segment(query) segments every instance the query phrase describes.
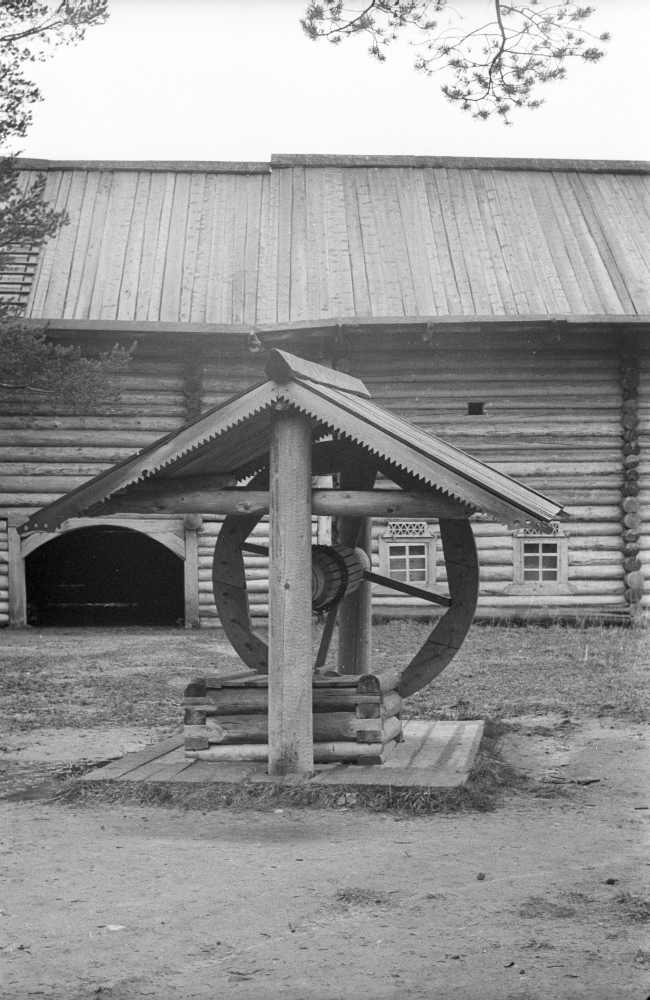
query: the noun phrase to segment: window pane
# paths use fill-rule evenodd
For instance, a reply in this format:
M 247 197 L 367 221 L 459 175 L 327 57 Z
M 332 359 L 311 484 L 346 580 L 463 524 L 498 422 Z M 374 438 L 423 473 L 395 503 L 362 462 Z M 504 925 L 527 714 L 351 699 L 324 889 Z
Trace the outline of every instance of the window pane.
M 409 552 L 412 556 L 424 557 L 425 553 L 425 546 L 421 544 L 411 544 L 408 546 Z
M 525 542 L 523 546 L 524 553 L 539 553 L 539 543 L 535 542 L 533 543 L 529 542 Z
M 390 545 L 390 551 L 391 559 L 393 555 L 400 556 L 406 556 L 406 545 Z
M 542 546 L 542 551 L 545 553 L 557 553 L 557 543 L 544 543 Z
M 402 582 L 407 582 L 407 575 L 405 570 L 394 570 L 391 566 L 391 571 L 390 575 L 396 580 Z
M 524 556 L 524 565 L 526 568 L 530 568 L 539 566 L 539 556 L 535 555 L 536 556 Z
M 537 570 L 530 570 L 524 569 L 524 580 L 533 581 L 538 581 L 538 574 Z
M 422 569 L 426 567 L 426 559 L 423 557 L 418 557 L 414 558 L 409 558 L 409 566 L 413 569 Z
M 542 580 L 557 580 L 558 576 L 556 570 L 542 570 Z
M 542 557 L 542 566 L 546 568 L 557 568 L 557 555 L 549 556 L 546 555 Z
M 411 571 L 410 576 L 410 582 L 426 582 L 426 570 L 417 570 L 415 571 Z

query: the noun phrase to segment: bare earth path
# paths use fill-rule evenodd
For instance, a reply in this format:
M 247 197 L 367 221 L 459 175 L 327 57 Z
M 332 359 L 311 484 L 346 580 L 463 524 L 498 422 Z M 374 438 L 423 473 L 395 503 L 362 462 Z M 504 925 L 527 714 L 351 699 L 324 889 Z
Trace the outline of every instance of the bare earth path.
M 0 800 L 3 882 L 0 898 L 1 1000 L 142 1000 L 240 999 L 245 1000 L 429 1000 L 645 1000 L 650 994 L 649 886 L 650 746 L 646 727 L 629 712 L 638 678 L 624 673 L 615 654 L 595 693 L 575 697 L 616 708 L 626 698 L 620 714 L 539 711 L 551 701 L 537 692 L 527 715 L 519 709 L 502 752 L 536 782 L 527 792 L 508 792 L 494 812 L 410 817 L 352 809 L 220 810 L 209 812 L 125 805 Z M 153 679 L 117 663 L 106 636 L 98 635 L 75 666 L 72 638 L 13 638 L 5 646 L 5 658 L 17 662 L 16 693 L 5 696 L 10 727 L 4 740 L 2 795 L 20 789 L 62 762 L 114 756 L 166 733 L 184 678 L 177 675 L 180 649 L 199 658 L 206 638 L 169 642 L 169 661 L 144 655 L 157 637 L 130 639 L 133 658 L 157 665 Z M 479 684 L 488 685 L 484 655 L 478 645 L 473 661 L 460 661 L 449 687 L 476 685 L 476 663 L 483 661 Z M 577 683 L 596 676 L 597 663 L 587 675 L 582 665 L 595 638 L 566 633 L 555 644 L 585 643 L 571 654 L 581 667 Z M 165 672 L 170 680 L 147 715 L 142 708 Z M 138 681 L 138 699 L 124 709 L 124 694 Z M 555 655 L 549 632 L 543 633 L 550 663 Z M 505 637 L 522 647 L 534 634 Z M 570 707 L 573 696 L 568 686 L 561 696 Z M 169 717 L 153 725 L 169 703 Z M 538 658 L 529 683 L 540 677 Z M 634 669 L 648 668 L 644 653 Z
M 1 917 L 7 931 L 3 998 L 48 997 L 57 1000 L 236 997 L 329 1000 L 353 998 L 435 997 L 494 1000 L 589 997 L 593 1000 L 648 996 L 647 888 L 648 857 L 643 844 L 650 800 L 646 783 L 648 746 L 640 726 L 610 728 L 600 723 L 567 738 L 517 736 L 528 748 L 528 766 L 541 774 L 562 771 L 567 797 L 512 796 L 494 813 L 408 819 L 353 810 L 201 813 L 127 806 L 67 806 L 55 803 L 3 803 L 5 884 Z M 511 738 L 510 753 L 524 752 Z M 597 778 L 593 784 L 570 784 Z

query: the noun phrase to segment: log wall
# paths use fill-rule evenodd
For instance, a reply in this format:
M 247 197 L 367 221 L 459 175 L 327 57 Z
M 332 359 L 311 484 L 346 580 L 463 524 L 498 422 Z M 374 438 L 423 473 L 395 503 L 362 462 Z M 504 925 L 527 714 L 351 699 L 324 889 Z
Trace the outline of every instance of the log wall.
M 622 560 L 621 497 L 622 481 L 621 420 L 622 395 L 617 344 L 610 334 L 594 331 L 588 335 L 552 334 L 488 335 L 479 333 L 433 334 L 431 340 L 400 351 L 396 345 L 362 343 L 343 345 L 340 365 L 366 382 L 375 400 L 564 505 L 570 519 L 561 529 L 568 533 L 569 562 L 567 586 L 547 589 L 513 585 L 513 537 L 504 525 L 478 523 L 475 529 L 481 565 L 480 613 L 533 615 L 546 613 L 619 614 L 626 612 Z M 468 415 L 468 403 L 483 403 L 483 415 Z M 376 606 L 395 606 L 395 598 L 377 597 Z
M 517 334 L 482 332 L 433 333 L 425 342 L 404 330 L 399 337 L 357 335 L 309 349 L 315 359 L 348 371 L 364 380 L 376 401 L 564 504 L 571 520 L 563 528 L 568 534 L 569 560 L 567 585 L 550 591 L 513 585 L 513 537 L 506 527 L 486 522 L 475 525 L 481 565 L 481 615 L 597 614 L 620 616 L 627 614 L 630 587 L 624 571 L 623 501 L 633 479 L 623 477 L 622 422 L 627 404 L 620 349 L 611 331 L 594 329 L 585 334 L 527 333 L 524 328 Z M 263 379 L 263 357 L 245 351 L 221 353 L 218 344 L 162 337 L 143 341 L 128 374 L 120 377 L 121 399 L 96 415 L 76 415 L 39 402 L 28 416 L 25 400 L 5 392 L 0 405 L 0 513 L 34 510 L 177 427 L 200 412 Z M 211 560 L 220 519 L 207 516 L 198 537 L 200 622 L 204 625 L 217 624 L 212 594 Z M 638 501 L 647 509 L 650 498 L 650 355 L 642 358 L 638 424 L 641 442 Z M 267 561 L 262 557 L 246 557 L 253 617 L 265 617 L 267 610 Z M 389 613 L 426 608 L 420 601 L 375 592 L 375 609 Z M 6 533 L 0 520 L 0 624 L 6 619 Z M 646 514 L 639 540 L 639 559 L 650 567 L 650 523 Z M 374 522 L 373 547 L 375 565 L 384 522 Z M 268 530 L 264 521 L 255 532 L 261 543 L 268 544 Z M 468 415 L 469 403 L 483 403 L 483 414 Z M 439 553 L 438 579 L 444 574 Z M 647 589 L 642 606 L 650 607 Z
M 4 389 L 0 391 L 0 625 L 8 623 L 7 534 L 5 514 L 11 513 L 17 523 L 31 512 L 51 502 L 168 433 L 173 432 L 204 409 L 261 380 L 262 365 L 252 354 L 224 355 L 217 349 L 211 348 L 208 378 L 202 376 L 205 359 L 195 343 L 184 340 L 181 344 L 162 338 L 154 344 L 150 339 L 138 345 L 128 372 L 115 377 L 119 398 L 94 413 L 76 413 L 64 405 L 54 407 L 47 401 Z M 86 351 L 109 349 L 115 338 L 96 334 L 84 344 Z M 205 590 L 204 573 L 200 567 L 201 597 L 208 621 L 215 613 L 211 598 Z M 214 543 L 209 521 L 204 533 L 199 533 L 202 553 Z M 145 532 L 150 533 L 150 517 L 139 518 Z M 165 531 L 164 518 L 157 517 L 156 532 Z

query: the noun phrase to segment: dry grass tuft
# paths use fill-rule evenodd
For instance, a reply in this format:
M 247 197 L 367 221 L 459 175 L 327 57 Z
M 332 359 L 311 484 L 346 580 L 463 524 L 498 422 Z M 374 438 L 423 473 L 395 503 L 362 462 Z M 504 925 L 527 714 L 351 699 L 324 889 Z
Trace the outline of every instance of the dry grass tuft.
M 0 656 L 3 684 L 0 717 L 4 732 L 26 732 L 39 727 L 95 727 L 137 725 L 174 729 L 180 724 L 183 687 L 195 676 L 208 672 L 236 670 L 242 665 L 218 631 L 206 630 L 195 632 L 155 629 L 68 629 L 4 633 Z M 405 717 L 465 719 L 507 717 L 555 712 L 578 716 L 610 715 L 641 722 L 650 716 L 647 677 L 650 661 L 650 631 L 613 628 L 528 627 L 480 626 L 473 628 L 454 662 L 429 686 L 406 702 Z M 373 670 L 407 662 L 430 632 L 431 624 L 401 620 L 375 626 Z
M 620 908 L 620 912 L 628 921 L 636 923 L 646 923 L 650 921 L 650 901 L 640 896 L 627 891 L 622 891 L 614 897 L 614 903 Z

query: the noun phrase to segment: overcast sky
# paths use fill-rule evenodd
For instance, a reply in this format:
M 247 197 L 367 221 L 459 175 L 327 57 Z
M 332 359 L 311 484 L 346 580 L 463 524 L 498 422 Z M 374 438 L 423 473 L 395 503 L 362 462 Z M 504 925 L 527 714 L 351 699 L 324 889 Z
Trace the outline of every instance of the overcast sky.
M 477 123 L 448 104 L 439 92 L 439 81 L 418 75 L 411 69 L 412 53 L 406 46 L 393 51 L 386 65 L 372 61 L 358 40 L 338 46 L 309 42 L 299 26 L 303 0 L 111 0 L 111 19 L 106 25 L 92 30 L 80 46 L 63 50 L 36 71 L 46 100 L 37 108 L 33 128 L 20 145 L 25 156 L 51 158 L 265 160 L 277 152 L 387 154 L 471 155 L 650 159 L 647 100 L 650 33 L 650 4 L 645 0 L 595 0 L 594 29 L 613 32 L 608 56 L 598 65 L 572 64 L 567 81 L 547 87 L 547 104 L 539 111 L 521 113 L 510 128 L 498 122 Z M 456 8 L 468 17 L 490 13 L 491 0 L 455 0 Z

